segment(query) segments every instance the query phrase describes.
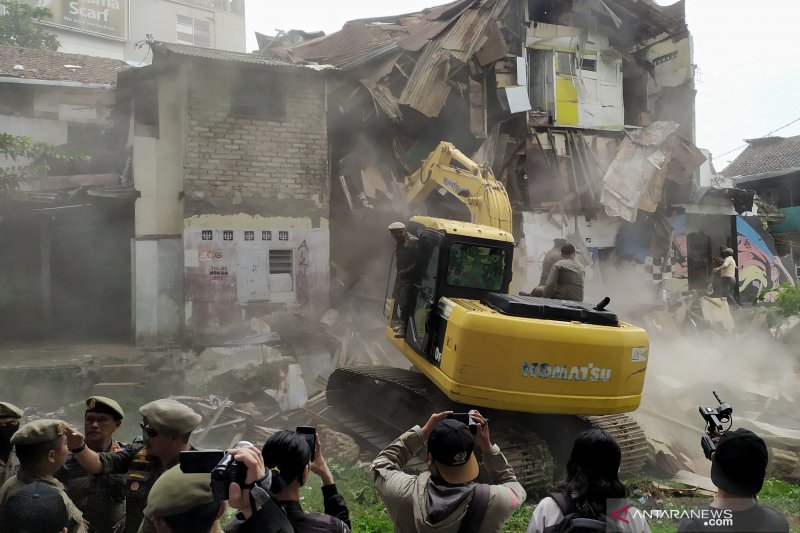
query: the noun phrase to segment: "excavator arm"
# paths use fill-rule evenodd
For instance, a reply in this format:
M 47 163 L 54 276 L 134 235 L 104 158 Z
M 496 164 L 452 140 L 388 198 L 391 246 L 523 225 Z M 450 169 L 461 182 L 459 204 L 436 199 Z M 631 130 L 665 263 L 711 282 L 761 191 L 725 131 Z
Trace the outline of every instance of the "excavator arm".
M 450 142 L 442 141 L 423 162 L 422 166 L 413 174 L 405 178 L 404 185 L 407 205 L 412 208 L 425 200 L 432 192 L 442 189 L 451 194 L 465 205 L 470 211 L 472 223 L 494 227 L 512 233 L 512 211 L 508 195 L 502 183 L 496 180 L 490 168 L 478 165 L 460 151 Z

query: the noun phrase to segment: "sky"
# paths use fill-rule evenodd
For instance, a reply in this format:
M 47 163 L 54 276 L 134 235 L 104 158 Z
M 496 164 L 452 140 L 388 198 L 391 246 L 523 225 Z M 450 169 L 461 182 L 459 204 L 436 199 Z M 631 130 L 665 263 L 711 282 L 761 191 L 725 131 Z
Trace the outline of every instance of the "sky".
M 687 0 L 687 22 L 694 41 L 694 60 L 697 67 L 696 140 L 699 147 L 711 150 L 717 171 L 721 170 L 744 149 L 744 139 L 762 137 L 800 117 L 800 54 L 795 52 L 800 14 L 800 2 L 792 0 Z M 254 31 L 271 35 L 278 29 L 335 32 L 348 20 L 412 12 L 444 3 L 448 0 L 307 0 L 280 2 L 273 0 L 246 0 L 247 50 L 257 49 Z M 773 135 L 780 136 L 800 135 L 800 119 Z M 656 0 L 662 4 L 671 4 L 672 0 Z

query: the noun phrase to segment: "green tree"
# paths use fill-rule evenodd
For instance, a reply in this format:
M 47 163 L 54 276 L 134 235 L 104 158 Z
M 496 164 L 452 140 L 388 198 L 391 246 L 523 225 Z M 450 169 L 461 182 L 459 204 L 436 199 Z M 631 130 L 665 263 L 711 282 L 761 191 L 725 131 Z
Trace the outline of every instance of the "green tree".
M 27 178 L 44 176 L 50 168 L 50 163 L 57 160 L 68 161 L 84 160 L 88 157 L 68 153 L 51 144 L 38 142 L 28 137 L 16 136 L 6 133 L 0 133 L 0 162 L 4 157 L 16 162 L 19 158 L 31 159 L 31 164 L 0 168 L 0 196 L 5 195 L 18 188 L 20 181 Z
M 800 315 L 800 282 L 795 284 L 789 283 L 782 283 L 777 288 L 769 289 L 762 289 L 759 295 L 759 300 L 764 302 L 766 294 L 775 293 L 774 303 L 784 316 Z
M 57 51 L 60 45 L 56 36 L 47 32 L 41 25 L 37 24 L 36 20 L 44 20 L 52 18 L 52 12 L 47 8 L 34 6 L 19 0 L 0 0 L 0 5 L 5 6 L 5 14 L 0 17 L 0 45 L 19 46 L 19 47 L 40 49 L 52 51 Z

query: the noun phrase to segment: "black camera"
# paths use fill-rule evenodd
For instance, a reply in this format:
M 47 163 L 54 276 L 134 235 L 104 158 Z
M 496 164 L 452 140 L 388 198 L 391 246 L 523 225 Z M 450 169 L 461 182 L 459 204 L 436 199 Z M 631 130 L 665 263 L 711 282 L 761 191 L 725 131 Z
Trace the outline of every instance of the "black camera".
M 706 431 L 701 438 L 701 444 L 705 457 L 710 460 L 712 453 L 716 451 L 716 445 L 713 440 L 718 434 L 731 427 L 732 423 L 732 408 L 728 403 L 723 401 L 715 391 L 712 391 L 719 405 L 715 407 L 703 406 L 699 406 L 699 412 L 706 423 Z M 723 429 L 724 423 L 728 423 L 728 428 Z
M 215 501 L 224 501 L 229 499 L 229 489 L 230 483 L 236 483 L 241 486 L 245 485 L 247 474 L 247 464 L 237 462 L 230 454 L 222 450 L 209 450 L 195 451 L 180 451 L 179 462 L 181 471 L 185 473 L 210 473 L 210 487 Z M 240 441 L 233 448 L 238 448 L 251 445 L 248 441 Z

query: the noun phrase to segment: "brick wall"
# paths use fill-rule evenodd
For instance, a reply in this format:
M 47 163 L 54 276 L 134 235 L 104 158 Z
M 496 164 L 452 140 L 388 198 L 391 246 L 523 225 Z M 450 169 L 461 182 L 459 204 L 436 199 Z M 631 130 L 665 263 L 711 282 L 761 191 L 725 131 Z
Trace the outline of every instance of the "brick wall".
M 321 75 L 299 71 L 297 76 L 284 70 L 274 75 L 280 77 L 285 99 L 285 112 L 280 120 L 255 120 L 236 116 L 232 111 L 232 95 L 236 70 L 226 73 L 194 69 L 189 72 L 187 138 L 184 166 L 184 190 L 187 197 L 196 200 L 219 198 L 234 199 L 239 195 L 243 200 L 257 201 L 261 199 L 313 199 L 319 208 L 327 211 L 329 191 L 325 99 L 325 84 Z M 255 86 L 251 89 L 264 98 L 269 98 L 267 89 Z

